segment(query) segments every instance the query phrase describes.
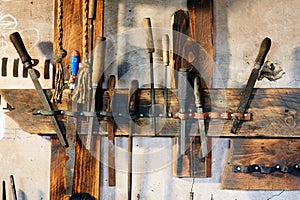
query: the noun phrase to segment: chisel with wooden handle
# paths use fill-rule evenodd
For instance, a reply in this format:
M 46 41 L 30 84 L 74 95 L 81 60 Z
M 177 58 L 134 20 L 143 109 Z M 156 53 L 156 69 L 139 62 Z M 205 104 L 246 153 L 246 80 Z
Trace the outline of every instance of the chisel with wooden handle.
M 99 82 L 103 73 L 104 66 L 104 62 L 106 50 L 106 38 L 104 37 L 97 37 L 96 39 L 96 43 L 94 53 L 92 69 L 92 91 L 93 89 L 92 95 L 91 106 L 90 111 L 93 112 L 95 111 L 95 96 L 98 85 Z M 91 140 L 92 135 L 94 126 L 94 117 L 89 118 L 88 127 L 88 131 L 86 145 L 86 149 L 90 150 Z
M 249 103 L 249 100 L 253 90 L 255 84 L 260 72 L 261 68 L 263 65 L 266 56 L 271 46 L 271 39 L 269 38 L 265 38 L 262 42 L 260 47 L 259 52 L 255 61 L 254 66 L 251 73 L 245 88 L 242 94 L 242 98 L 241 98 L 239 106 L 237 110 L 237 113 L 244 114 L 246 110 Z M 239 119 L 234 119 L 232 128 L 231 129 L 231 133 L 235 134 L 239 125 L 240 121 Z
M 112 117 L 108 117 L 107 121 L 107 125 L 108 139 L 109 140 L 108 147 L 108 180 L 109 186 L 115 186 L 115 150 L 114 143 L 115 125 L 114 118 Z M 116 79 L 114 75 L 111 75 L 108 80 L 108 90 L 107 88 L 108 98 L 109 100 L 108 107 L 106 110 L 106 112 L 112 112 L 112 108 L 113 104 L 112 105 L 113 100 L 113 96 L 116 83 Z
M 129 119 L 129 123 L 128 142 L 128 186 L 128 200 L 131 200 L 132 192 L 132 155 L 133 137 L 132 135 L 134 131 L 134 123 L 130 117 Z M 129 87 L 128 94 L 128 107 L 130 116 L 136 115 L 137 111 L 137 103 L 138 97 L 137 99 L 139 84 L 137 80 L 132 80 Z
M 194 79 L 194 92 L 195 100 L 196 112 L 200 114 L 204 113 L 203 112 L 203 105 L 201 101 L 200 91 L 201 89 L 201 84 L 200 77 L 196 76 Z M 208 155 L 208 151 L 206 134 L 204 120 L 198 119 L 198 126 L 200 135 L 201 145 L 201 151 L 202 157 L 206 157 Z
M 34 69 L 32 69 L 32 60 L 27 51 L 20 35 L 18 32 L 13 32 L 9 37 L 11 41 L 16 49 L 19 55 L 24 66 L 24 68 L 28 69 L 28 73 L 29 73 L 33 83 L 40 98 L 43 105 L 46 110 L 51 111 L 52 107 L 49 101 L 44 92 Z M 49 116 L 61 144 L 67 148 L 68 144 L 63 134 L 56 117 L 54 116 Z
M 153 132 L 156 136 L 156 120 L 155 115 L 156 111 L 155 106 L 155 97 L 154 80 L 153 61 L 153 54 L 155 51 L 153 37 L 150 18 L 144 18 L 143 22 L 145 30 L 146 36 L 146 42 L 147 50 L 149 57 L 150 76 L 150 92 L 152 116 L 152 124 Z
M 168 76 L 167 71 L 168 73 L 169 59 L 169 36 L 166 34 L 165 34 L 162 39 L 162 43 L 163 57 L 163 64 L 165 67 L 164 74 L 165 78 L 164 93 L 164 117 L 167 117 L 168 113 L 167 112 L 168 89 L 167 91 Z

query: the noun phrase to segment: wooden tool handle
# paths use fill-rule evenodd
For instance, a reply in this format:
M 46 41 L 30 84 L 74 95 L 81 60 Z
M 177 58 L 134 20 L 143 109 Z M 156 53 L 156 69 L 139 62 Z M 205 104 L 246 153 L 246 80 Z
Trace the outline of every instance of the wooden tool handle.
M 92 75 L 92 79 L 93 87 L 97 87 L 99 81 L 103 73 L 104 64 L 106 49 L 106 38 L 104 37 L 97 37 L 96 40 L 96 44 L 94 52 L 93 66 L 92 69 L 93 70 Z
M 5 200 L 6 200 L 6 185 L 4 179 L 2 182 L 2 199 Z
M 201 106 L 200 92 L 199 91 L 201 82 L 200 84 L 200 77 L 196 76 L 194 79 L 194 88 L 195 104 L 196 108 L 200 108 Z
M 97 0 L 90 0 L 89 3 L 88 18 L 90 19 L 94 19 L 95 17 L 96 10 Z
M 128 107 L 130 115 L 132 115 L 136 114 L 137 110 L 137 96 L 138 92 L 139 84 L 137 80 L 132 80 L 130 83 L 128 94 Z
M 271 39 L 267 37 L 262 41 L 259 51 L 259 52 L 255 61 L 256 66 L 259 65 L 259 68 L 263 65 L 265 58 L 271 46 Z
M 110 75 L 110 76 L 108 80 L 108 87 L 107 91 L 108 95 L 109 103 L 108 107 L 107 112 L 111 112 L 112 102 L 112 98 L 116 83 L 116 79 L 114 75 Z
M 155 52 L 153 37 L 151 25 L 151 21 L 150 18 L 144 18 L 143 23 L 145 29 L 146 35 L 146 44 L 148 53 L 152 53 Z
M 12 190 L 13 196 L 13 200 L 17 200 L 17 195 L 15 185 L 14 179 L 13 175 L 10 175 L 11 188 Z
M 26 67 L 31 67 L 32 65 L 31 60 L 32 60 L 27 51 L 24 44 L 22 39 L 19 33 L 17 32 L 13 32 L 9 37 L 11 41 L 16 49 L 20 57 L 22 62 L 25 66 Z
M 163 64 L 166 66 L 170 65 L 169 64 L 169 36 L 166 34 L 165 34 L 162 39 L 162 43 L 163 57 Z

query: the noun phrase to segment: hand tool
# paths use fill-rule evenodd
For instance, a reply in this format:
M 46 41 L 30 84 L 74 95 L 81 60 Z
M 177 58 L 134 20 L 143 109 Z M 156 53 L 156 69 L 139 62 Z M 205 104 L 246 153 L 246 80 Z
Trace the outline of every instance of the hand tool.
M 152 117 L 152 126 L 154 134 L 156 135 L 156 120 L 154 115 L 155 115 L 155 99 L 154 80 L 153 61 L 153 54 L 155 51 L 153 37 L 150 18 L 144 18 L 143 22 L 146 34 L 146 42 L 147 50 L 149 57 L 150 75 L 150 87 L 151 85 L 150 92 L 151 99 Z
M 114 143 L 115 125 L 114 118 L 112 117 L 107 117 L 107 123 L 108 141 L 109 139 L 108 148 L 108 172 L 109 186 L 115 186 L 115 156 Z M 108 88 L 107 90 L 109 102 L 108 109 L 107 107 L 106 112 L 111 112 L 113 104 L 112 105 L 113 100 L 113 96 L 116 82 L 116 79 L 114 75 L 112 75 L 109 77 L 108 84 Z
M 105 54 L 106 50 L 106 38 L 104 37 L 97 37 L 96 39 L 96 43 L 94 53 L 94 57 L 92 69 L 92 91 L 93 89 L 92 95 L 91 106 L 90 111 L 93 112 L 95 111 L 95 98 L 96 90 L 98 86 L 98 84 L 103 73 L 104 63 Z M 90 151 L 90 146 L 93 129 L 94 123 L 94 117 L 89 118 L 88 128 L 88 132 L 86 144 L 86 148 Z
M 2 200 L 6 200 L 6 184 L 4 180 L 2 182 Z
M 163 57 L 163 63 L 165 67 L 165 79 L 164 96 L 164 117 L 167 117 L 168 113 L 167 112 L 167 106 L 168 90 L 167 91 L 168 76 L 167 71 L 168 73 L 169 57 L 169 36 L 166 34 L 165 34 L 162 39 L 162 43 Z
M 28 69 L 30 76 L 43 105 L 45 109 L 51 111 L 52 109 L 51 105 L 48 100 L 44 92 L 38 79 L 34 69 L 32 69 L 32 60 L 27 51 L 25 47 L 22 39 L 19 33 L 17 32 L 13 32 L 9 37 L 11 41 L 16 49 L 18 53 L 25 68 Z M 66 147 L 68 146 L 67 142 L 64 137 L 61 129 L 55 116 L 50 116 L 51 121 L 54 126 L 54 128 L 61 144 Z
M 13 175 L 10 175 L 10 180 L 13 196 L 13 200 L 17 200 L 17 195 L 15 185 L 14 179 Z
M 77 76 L 79 67 L 80 59 L 79 51 L 74 50 L 71 55 L 70 60 L 70 67 L 71 71 L 69 83 L 70 83 L 70 89 L 74 89 L 75 87 L 75 80 Z
M 188 94 L 188 70 L 184 68 L 180 68 L 179 70 L 178 77 L 178 99 L 180 108 L 179 112 L 182 114 L 184 114 L 187 112 L 188 106 L 187 107 L 189 95 Z M 187 120 L 183 118 L 181 118 L 180 125 L 180 152 L 179 150 L 180 155 L 184 155 L 185 153 L 185 140 L 187 128 Z
M 131 118 L 129 118 L 129 122 L 128 141 L 128 200 L 131 200 L 132 190 L 132 155 L 133 137 L 132 135 L 134 131 L 134 123 Z M 137 112 L 137 99 L 139 84 L 137 80 L 132 80 L 129 87 L 128 94 L 128 107 L 130 116 L 132 116 L 136 114 Z
M 196 112 L 200 114 L 204 113 L 203 112 L 203 105 L 201 101 L 200 91 L 201 89 L 201 83 L 199 75 L 194 78 L 194 92 L 195 100 Z M 208 155 L 207 142 L 205 127 L 204 120 L 198 119 L 198 125 L 200 136 L 201 143 L 201 147 L 202 157 L 206 157 Z
M 93 60 L 92 62 L 93 55 L 92 50 L 93 52 L 93 44 L 94 36 L 93 38 L 94 32 L 94 26 L 93 22 L 95 18 L 96 10 L 97 0 L 89 0 L 88 17 L 89 21 L 90 19 L 89 29 L 90 27 L 89 34 L 89 63 L 92 64 Z
M 242 94 L 242 98 L 241 98 L 239 106 L 237 110 L 237 114 L 238 113 L 244 114 L 249 103 L 249 100 L 253 90 L 255 84 L 260 72 L 261 68 L 263 65 L 266 56 L 271 46 L 271 39 L 267 37 L 262 41 L 262 42 L 257 56 L 251 73 L 246 86 Z M 232 128 L 231 129 L 231 133 L 236 133 L 238 127 L 240 122 L 240 120 L 236 119 L 234 119 Z

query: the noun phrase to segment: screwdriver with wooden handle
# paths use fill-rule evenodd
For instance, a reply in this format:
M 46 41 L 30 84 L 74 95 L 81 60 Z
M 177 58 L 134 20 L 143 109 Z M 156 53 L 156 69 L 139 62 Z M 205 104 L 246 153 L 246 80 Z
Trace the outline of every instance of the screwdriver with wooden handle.
M 132 135 L 134 131 L 134 123 L 132 119 L 130 117 L 129 119 L 129 123 L 128 142 L 128 187 L 128 200 L 131 200 L 132 192 L 132 153 L 133 141 L 133 137 Z M 129 87 L 128 94 L 128 107 L 130 116 L 136 115 L 137 113 L 137 100 L 139 84 L 137 80 L 132 80 Z
M 40 98 L 43 105 L 46 110 L 51 111 L 52 107 L 48 99 L 45 94 L 34 69 L 32 69 L 32 60 L 27 51 L 20 35 L 18 32 L 13 32 L 9 37 L 10 39 L 17 51 L 24 66 L 24 68 L 28 69 L 28 73 L 30 74 L 31 79 Z M 63 133 L 56 117 L 57 116 L 49 116 L 50 119 L 54 127 L 54 129 L 57 135 L 60 142 L 64 147 L 68 147 L 68 144 L 63 135 Z
M 115 125 L 114 118 L 112 117 L 108 117 L 107 121 L 107 125 L 108 139 L 109 140 L 108 147 L 108 180 L 109 186 L 115 186 L 115 150 L 114 143 Z M 108 80 L 108 87 L 107 91 L 109 103 L 108 102 L 108 107 L 106 110 L 106 112 L 112 112 L 113 100 L 113 96 L 116 83 L 116 79 L 114 75 L 110 75 L 109 79 Z
M 256 58 L 253 69 L 252 70 L 249 78 L 245 88 L 242 94 L 242 98 L 241 98 L 239 106 L 237 110 L 237 113 L 244 114 L 248 106 L 250 97 L 253 91 L 254 86 L 258 77 L 266 56 L 271 46 L 271 39 L 267 37 L 262 41 L 259 51 L 259 52 Z M 234 119 L 232 128 L 231 129 L 231 133 L 235 134 L 239 125 L 240 121 L 239 119 Z
M 146 35 L 146 42 L 147 50 L 149 57 L 150 76 L 150 92 L 152 116 L 152 126 L 154 135 L 156 135 L 156 120 L 155 115 L 156 111 L 155 106 L 155 99 L 154 80 L 153 61 L 153 54 L 155 51 L 153 37 L 150 18 L 144 18 L 143 23 Z
M 96 43 L 94 53 L 92 69 L 92 91 L 93 89 L 92 95 L 91 106 L 90 111 L 93 112 L 95 111 L 95 96 L 98 85 L 98 84 L 103 73 L 104 66 L 104 62 L 106 50 L 106 38 L 104 37 L 97 37 L 96 39 Z M 86 148 L 90 151 L 91 139 L 92 135 L 94 126 L 94 117 L 89 118 L 88 127 L 88 132 L 86 144 Z

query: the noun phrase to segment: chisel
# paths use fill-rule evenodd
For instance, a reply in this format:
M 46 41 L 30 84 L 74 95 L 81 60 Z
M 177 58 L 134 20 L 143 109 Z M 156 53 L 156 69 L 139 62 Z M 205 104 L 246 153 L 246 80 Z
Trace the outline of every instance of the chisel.
M 154 135 L 156 135 L 156 123 L 155 112 L 156 114 L 155 107 L 155 99 L 154 80 L 153 61 L 153 54 L 155 51 L 153 37 L 150 18 L 144 18 L 143 22 L 145 30 L 146 36 L 146 42 L 147 50 L 149 57 L 150 76 L 150 92 L 152 116 L 152 126 Z
M 132 119 L 130 117 L 129 119 L 129 123 L 128 142 L 128 200 L 131 200 L 132 190 L 132 155 L 133 137 L 132 135 L 134 131 L 134 123 Z M 129 87 L 128 94 L 128 107 L 130 116 L 132 116 L 136 114 L 137 112 L 137 96 L 138 92 L 139 84 L 137 80 L 132 80 Z
M 201 98 L 200 94 L 201 86 L 200 77 L 196 76 L 194 79 L 194 92 L 195 100 L 196 112 L 200 114 L 204 113 L 203 112 L 203 105 L 201 102 Z M 202 157 L 207 157 L 208 154 L 207 143 L 205 128 L 204 120 L 198 119 L 198 125 L 200 136 L 201 143 L 201 147 Z
M 96 43 L 94 53 L 92 69 L 92 91 L 93 89 L 92 95 L 91 106 L 90 111 L 93 112 L 95 111 L 95 96 L 98 85 L 98 84 L 103 73 L 104 65 L 104 61 L 106 49 L 106 38 L 104 37 L 97 37 L 96 39 Z M 86 149 L 90 150 L 91 139 L 93 131 L 94 122 L 95 118 L 92 116 L 89 120 L 88 125 L 88 132 L 86 144 Z
M 108 175 L 109 181 L 108 179 L 109 186 L 115 186 L 115 150 L 114 143 L 115 125 L 114 118 L 112 117 L 108 117 L 107 125 L 108 139 L 109 140 L 108 147 Z M 113 100 L 113 96 L 116 83 L 116 79 L 114 75 L 112 75 L 109 77 L 108 84 L 108 88 L 107 90 L 109 102 L 108 107 L 106 110 L 106 112 L 112 112 L 112 108 L 113 104 L 112 105 Z
M 33 83 L 44 107 L 46 110 L 51 111 L 52 109 L 51 104 L 50 104 L 48 99 L 45 94 L 39 81 L 35 71 L 32 67 L 33 66 L 31 57 L 29 55 L 25 47 L 22 39 L 19 33 L 17 32 L 13 32 L 9 37 L 11 41 L 16 49 L 19 55 L 24 66 L 24 68 L 28 69 L 28 73 L 29 73 Z M 66 142 L 61 129 L 57 120 L 55 116 L 49 116 L 53 125 L 57 135 L 61 144 L 66 147 L 68 146 L 67 142 Z
M 242 98 L 241 98 L 239 106 L 237 110 L 237 113 L 244 114 L 247 108 L 249 101 L 251 95 L 255 84 L 260 72 L 261 68 L 263 65 L 266 56 L 271 46 L 271 39 L 269 38 L 265 38 L 262 42 L 257 56 L 251 73 L 245 88 L 242 94 Z M 239 119 L 234 119 L 232 128 L 231 129 L 231 133 L 235 134 L 239 125 L 240 121 Z
M 165 67 L 164 75 L 165 77 L 164 94 L 164 117 L 167 117 L 168 113 L 167 112 L 167 106 L 168 90 L 167 91 L 168 76 L 167 71 L 168 73 L 169 59 L 169 36 L 166 34 L 165 34 L 162 39 L 162 43 L 163 57 L 163 63 Z

